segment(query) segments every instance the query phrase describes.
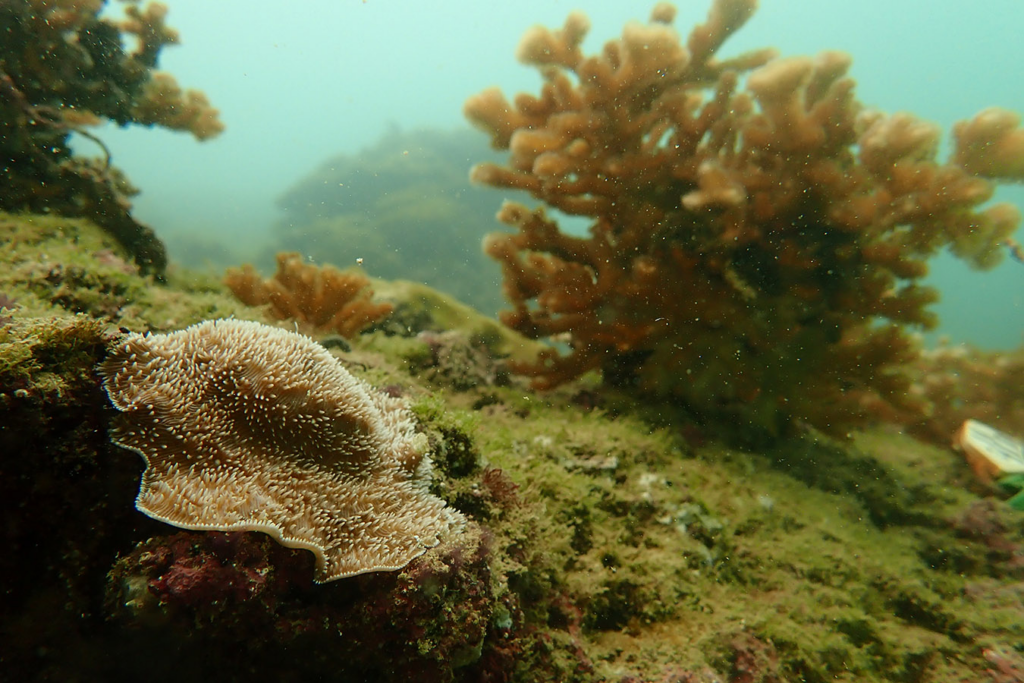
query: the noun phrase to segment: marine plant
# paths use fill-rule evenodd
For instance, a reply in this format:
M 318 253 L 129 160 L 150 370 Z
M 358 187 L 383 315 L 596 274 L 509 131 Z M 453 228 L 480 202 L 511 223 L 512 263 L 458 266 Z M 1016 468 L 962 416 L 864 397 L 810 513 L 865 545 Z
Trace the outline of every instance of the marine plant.
M 907 113 L 884 114 L 857 101 L 848 56 L 838 52 L 780 59 L 771 48 L 720 59 L 719 48 L 756 12 L 757 0 L 714 0 L 706 22 L 694 27 L 684 42 L 671 26 L 676 10 L 666 2 L 655 6 L 649 24 L 631 23 L 594 56 L 580 50 L 589 25 L 585 15 L 573 12 L 559 31 L 535 26 L 523 38 L 516 55 L 544 78 L 539 95 L 518 94 L 511 103 L 496 87 L 468 99 L 464 113 L 510 156 L 504 164 L 482 163 L 473 168 L 472 179 L 487 186 L 526 191 L 546 206 L 534 209 L 509 201 L 497 216 L 516 232 L 491 234 L 484 249 L 503 265 L 504 291 L 513 308 L 502 313 L 504 323 L 531 337 L 563 341 L 513 369 L 531 377 L 536 388 L 551 388 L 598 369 L 605 384 L 676 401 L 703 419 L 738 425 L 751 435 L 777 435 L 800 421 L 839 434 L 875 415 L 897 419 L 920 411 L 903 368 L 919 353 L 910 331 L 933 328 L 936 291 L 921 284 L 929 258 L 945 248 L 979 269 L 996 265 L 1020 216 L 1007 204 L 987 205 L 997 180 L 1024 179 L 1024 136 L 1016 114 L 993 108 L 955 126 L 950 157 L 938 159 L 940 129 Z M 591 222 L 585 237 L 566 233 L 544 207 Z

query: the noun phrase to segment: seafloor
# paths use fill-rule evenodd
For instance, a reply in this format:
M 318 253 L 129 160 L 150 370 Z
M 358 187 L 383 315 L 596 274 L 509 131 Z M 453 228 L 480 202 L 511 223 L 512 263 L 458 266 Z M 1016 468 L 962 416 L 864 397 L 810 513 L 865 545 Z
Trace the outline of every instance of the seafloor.
M 668 409 L 642 408 L 583 383 L 541 395 L 503 370 L 503 359 L 528 344 L 439 294 L 408 283 L 380 284 L 377 292 L 398 302 L 394 317 L 337 353 L 355 374 L 408 399 L 431 442 L 438 475 L 435 491 L 471 519 L 467 532 L 398 570 L 314 585 L 312 553 L 281 547 L 263 534 L 185 532 L 146 518 L 133 505 L 143 464 L 137 455 L 111 445 L 106 432 L 113 413 L 93 368 L 120 329 L 166 331 L 220 316 L 266 321 L 261 311 L 237 304 L 215 278 L 172 270 L 165 285 L 138 275 L 118 246 L 86 221 L 0 214 L 0 454 L 0 498 L 2 505 L 0 680 L 7 681 L 576 681 L 657 682 L 858 681 L 1024 681 L 1024 528 L 1022 518 L 977 481 L 957 454 L 880 427 L 837 441 L 811 432 L 755 450 L 738 450 Z

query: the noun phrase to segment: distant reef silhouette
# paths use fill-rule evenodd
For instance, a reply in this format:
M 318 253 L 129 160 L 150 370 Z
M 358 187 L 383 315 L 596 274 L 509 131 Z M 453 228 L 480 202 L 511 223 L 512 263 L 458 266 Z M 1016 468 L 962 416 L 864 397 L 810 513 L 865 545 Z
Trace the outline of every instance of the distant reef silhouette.
M 469 168 L 482 159 L 500 159 L 479 135 L 468 128 L 451 130 L 425 129 L 402 131 L 395 127 L 371 146 L 353 155 L 343 154 L 332 157 L 282 195 L 277 203 L 284 215 L 273 228 L 272 245 L 259 260 L 269 271 L 276 251 L 299 251 L 316 261 L 344 266 L 360 260 L 370 275 L 387 279 L 399 278 L 422 282 L 450 294 L 492 316 L 502 305 L 499 265 L 484 255 L 480 246 L 483 236 L 498 226 L 495 217 L 504 192 L 470 185 Z

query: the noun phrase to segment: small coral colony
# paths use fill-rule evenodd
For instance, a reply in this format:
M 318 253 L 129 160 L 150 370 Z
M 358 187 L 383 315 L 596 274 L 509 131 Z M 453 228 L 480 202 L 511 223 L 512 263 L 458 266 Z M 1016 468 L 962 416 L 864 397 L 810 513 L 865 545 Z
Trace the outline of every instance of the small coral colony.
M 1019 210 L 991 201 L 997 183 L 1024 181 L 1024 134 L 1017 114 L 993 107 L 953 126 L 949 155 L 940 158 L 941 130 L 909 114 L 885 114 L 858 102 L 845 53 L 780 58 L 772 48 L 720 57 L 721 47 L 755 12 L 757 0 L 713 0 L 707 20 L 681 39 L 671 4 L 657 3 L 647 23 L 631 23 L 593 55 L 582 52 L 589 20 L 575 11 L 559 29 L 531 28 L 516 55 L 543 77 L 540 92 L 507 97 L 496 87 L 469 98 L 463 112 L 508 157 L 471 168 L 473 182 L 509 191 L 496 216 L 508 229 L 487 236 L 483 248 L 502 267 L 506 326 L 539 344 L 508 364 L 538 392 L 582 381 L 591 393 L 662 407 L 715 433 L 734 432 L 748 443 L 763 443 L 811 430 L 841 437 L 868 423 L 896 424 L 932 441 L 947 440 L 972 403 L 984 402 L 986 420 L 1007 431 L 1024 431 L 1023 356 L 925 352 L 915 333 L 934 328 L 936 291 L 922 284 L 931 257 L 946 249 L 978 269 L 990 269 L 1013 250 Z M 136 507 L 155 519 L 192 530 L 255 530 L 315 555 L 318 582 L 400 567 L 467 527 L 466 519 L 432 488 L 430 446 L 403 398 L 376 389 L 351 375 L 336 356 L 311 339 L 331 334 L 352 338 L 398 312 L 395 303 L 375 300 L 369 278 L 360 271 L 308 265 L 298 253 L 281 253 L 276 276 L 264 280 L 251 265 L 229 271 L 225 283 L 238 298 L 281 326 L 226 319 L 159 334 L 117 334 L 99 368 L 106 394 L 118 411 L 111 439 L 146 460 Z M 188 131 L 201 141 L 221 133 L 222 125 L 206 98 L 154 70 L 162 48 L 177 41 L 161 5 L 128 3 L 120 21 L 101 16 L 102 2 L 0 1 L 0 149 L 4 162 L 0 209 L 91 219 L 117 241 L 157 288 L 166 276 L 167 255 L 154 231 L 130 215 L 132 187 L 106 155 L 88 160 L 72 154 L 68 137 L 78 133 L 105 150 L 92 127 L 106 121 Z M 564 231 L 557 214 L 586 219 L 585 235 Z

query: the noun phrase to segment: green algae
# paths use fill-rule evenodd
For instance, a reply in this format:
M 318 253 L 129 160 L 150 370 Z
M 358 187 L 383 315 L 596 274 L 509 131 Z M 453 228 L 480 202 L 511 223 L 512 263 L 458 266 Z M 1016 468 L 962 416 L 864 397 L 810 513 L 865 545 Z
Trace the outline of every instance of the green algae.
M 0 213 L 0 243 L 4 248 L 0 257 L 0 292 L 16 302 L 15 317 L 43 317 L 81 314 L 134 331 L 177 329 L 206 319 L 235 316 L 263 320 L 262 312 L 241 305 L 207 276 L 172 270 L 166 284 L 140 274 L 123 247 L 110 235 L 89 221 L 52 215 L 10 214 Z
M 106 341 L 103 326 L 84 315 L 53 319 L 35 318 L 10 320 L 0 328 L 0 386 L 16 398 L 25 398 L 32 394 L 58 400 L 74 392 L 74 387 L 91 381 L 93 365 Z
M 444 372 L 426 371 L 436 357 L 429 340 L 382 329 L 354 339 L 351 352 L 340 354 L 352 372 L 379 386 L 392 386 L 406 396 L 429 439 L 437 473 L 435 491 L 472 519 L 466 548 L 433 552 L 395 577 L 405 588 L 383 602 L 407 600 L 415 593 L 432 608 L 415 616 L 415 651 L 457 680 L 470 680 L 492 662 L 501 661 L 507 681 L 662 680 L 689 672 L 727 680 L 886 681 L 977 680 L 988 667 L 984 653 L 1024 642 L 1024 534 L 1021 517 L 975 480 L 959 456 L 881 427 L 837 441 L 811 431 L 761 449 L 739 450 L 713 441 L 683 416 L 612 400 L 595 406 L 585 384 L 536 395 L 514 376 L 498 381 L 451 382 L 454 375 L 503 376 L 477 367 L 481 357 L 460 354 Z M 18 303 L 0 325 L 0 404 L 4 453 L 35 453 L 37 461 L 17 461 L 16 485 L 41 487 L 58 497 L 71 472 L 106 472 L 78 482 L 69 503 L 47 523 L 49 529 L 90 527 L 91 541 L 67 540 L 39 555 L 43 578 L 3 565 L 15 588 L 26 591 L 33 581 L 69 586 L 76 611 L 103 613 L 91 600 L 118 554 L 146 544 L 131 503 L 141 464 L 108 448 L 103 432 L 105 404 L 93 368 L 118 328 L 164 330 L 227 314 L 261 320 L 262 312 L 233 303 L 217 280 L 173 271 L 164 286 L 134 272 L 108 237 L 86 222 L 52 217 L 0 217 L 6 248 L 0 290 Z M 421 306 L 420 329 L 453 331 L 448 342 L 486 349 L 496 367 L 525 342 L 488 321 L 415 287 L 407 306 Z M 237 621 L 222 604 L 203 626 L 216 640 Z M 120 566 L 109 578 L 138 598 L 138 578 Z M 164 623 L 150 614 L 126 627 L 137 633 Z M 474 567 L 459 584 L 444 581 L 464 566 Z M 400 618 L 392 606 L 380 628 L 386 632 Z M 259 645 L 273 649 L 274 632 L 257 634 Z M 18 641 L 27 653 L 41 645 L 27 636 Z M 317 587 L 327 601 L 333 587 Z M 35 618 L 54 617 L 25 608 Z
M 693 448 L 668 426 L 657 429 L 633 416 L 582 412 L 562 396 L 531 401 L 528 419 L 507 408 L 513 399 L 485 409 L 477 431 L 482 457 L 517 482 L 530 513 L 523 515 L 527 530 L 518 529 L 507 537 L 531 550 L 518 572 L 529 575 L 519 589 L 534 598 L 532 618 L 555 626 L 563 622 L 556 605 L 563 598 L 580 609 L 574 622 L 598 672 L 608 677 L 641 670 L 654 679 L 683 662 L 687 670 L 729 671 L 739 643 L 753 638 L 784 680 L 943 680 L 984 670 L 983 649 L 1020 641 L 1024 628 L 1019 617 L 1022 603 L 1010 587 L 1020 584 L 1020 568 L 993 569 L 985 541 L 955 533 L 951 519 L 979 499 L 968 487 L 969 471 L 956 455 L 883 430 L 857 434 L 849 443 L 813 434 L 777 444 L 769 453 L 741 452 L 714 445 Z M 999 507 L 1011 543 L 1021 541 L 1021 520 Z M 992 594 L 992 573 L 1002 574 L 1003 600 L 986 600 L 975 593 Z M 955 562 L 934 557 L 958 553 L 974 560 Z M 1003 555 L 1003 563 L 1019 562 L 1019 550 Z
M 541 345 L 524 337 L 494 320 L 483 315 L 471 307 L 444 293 L 422 284 L 405 280 L 388 281 L 374 280 L 374 289 L 378 297 L 389 299 L 397 303 L 396 311 L 390 322 L 385 321 L 385 327 L 397 324 L 403 328 L 396 331 L 399 336 L 425 330 L 458 330 L 472 343 L 485 347 L 494 355 L 524 360 L 532 357 Z

